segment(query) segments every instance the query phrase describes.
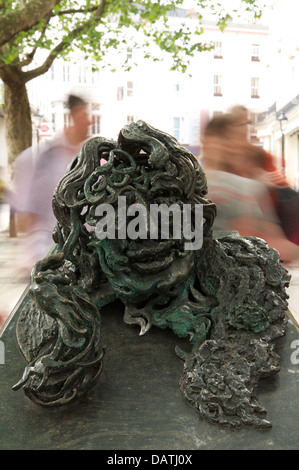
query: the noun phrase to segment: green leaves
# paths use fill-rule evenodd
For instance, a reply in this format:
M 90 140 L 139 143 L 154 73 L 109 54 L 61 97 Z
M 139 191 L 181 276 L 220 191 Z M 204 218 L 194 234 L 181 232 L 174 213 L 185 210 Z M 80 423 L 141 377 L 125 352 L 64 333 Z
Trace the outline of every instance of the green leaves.
M 13 64 L 22 67 L 33 62 L 37 50 L 46 50 L 51 58 L 65 55 L 73 48 L 79 48 L 96 60 L 100 61 L 113 50 L 117 50 L 125 35 L 128 41 L 134 41 L 134 35 L 138 35 L 139 47 L 144 48 L 146 57 L 150 57 L 154 60 L 160 60 L 150 48 L 154 45 L 172 56 L 174 70 L 186 71 L 189 59 L 195 54 L 210 49 L 210 45 L 200 42 L 199 38 L 203 32 L 201 21 L 207 11 L 215 15 L 220 30 L 224 30 L 231 19 L 234 11 L 227 11 L 224 6 L 224 2 L 213 2 L 213 0 L 194 0 L 194 8 L 191 15 L 186 11 L 182 0 L 49 0 L 47 9 L 43 0 L 28 0 L 24 2 L 18 2 L 11 0 L 6 0 L 0 14 L 0 20 L 4 26 L 8 21 L 12 37 L 0 50 L 0 71 L 2 64 Z M 236 5 L 255 16 L 259 17 L 261 13 L 261 0 L 235 0 Z M 15 15 L 27 13 L 37 5 L 41 7 L 35 13 L 41 15 L 32 27 L 28 18 Z M 28 25 L 19 31 L 19 24 Z M 181 20 L 184 15 L 186 19 L 183 25 Z M 54 6 L 49 9 L 50 2 Z M 26 9 L 20 8 L 26 4 Z M 13 23 L 15 17 L 16 24 Z

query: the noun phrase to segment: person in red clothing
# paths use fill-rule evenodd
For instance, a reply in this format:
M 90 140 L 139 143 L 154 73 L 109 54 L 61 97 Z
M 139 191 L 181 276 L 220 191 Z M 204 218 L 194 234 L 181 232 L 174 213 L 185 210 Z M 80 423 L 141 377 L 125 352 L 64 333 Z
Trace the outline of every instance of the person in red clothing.
M 217 216 L 214 222 L 214 230 L 236 230 L 243 236 L 255 236 L 263 239 L 280 253 L 281 258 L 288 264 L 299 260 L 299 246 L 287 238 L 276 215 L 269 193 L 267 185 L 253 176 L 261 170 L 262 149 L 249 145 L 238 146 L 239 141 L 234 134 L 236 122 L 234 116 L 228 114 L 215 117 L 207 125 L 202 141 L 203 145 L 202 152 L 204 169 L 207 177 L 208 191 L 208 197 L 217 205 Z
M 268 188 L 269 192 L 271 198 L 282 229 L 289 240 L 298 245 L 299 245 L 299 194 L 290 186 L 282 172 L 278 169 L 275 163 L 275 157 L 264 149 L 260 149 L 259 164 L 255 166 L 254 172 L 250 174 L 243 174 L 243 176 L 256 179 L 265 183 Z M 248 109 L 240 104 L 231 108 L 230 113 L 236 120 L 234 128 L 234 132 L 233 140 L 239 140 L 238 147 L 243 149 L 249 158 L 257 148 L 250 143 L 248 139 L 248 126 L 251 122 L 248 118 Z

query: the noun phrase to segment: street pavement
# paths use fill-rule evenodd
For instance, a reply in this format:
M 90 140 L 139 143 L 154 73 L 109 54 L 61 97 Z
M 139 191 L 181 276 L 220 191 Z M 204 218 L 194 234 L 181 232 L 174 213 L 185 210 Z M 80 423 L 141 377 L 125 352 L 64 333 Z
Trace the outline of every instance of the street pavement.
M 20 259 L 21 249 L 21 237 L 13 238 L 9 238 L 9 232 L 6 230 L 0 232 L 0 327 L 2 327 L 25 290 L 29 282 L 29 275 L 25 276 L 22 272 L 18 260 Z
M 0 329 L 4 325 L 16 304 L 17 304 L 29 283 L 29 275 L 22 272 L 22 267 L 20 263 L 22 252 L 22 236 L 19 235 L 14 238 L 10 237 L 8 229 L 3 228 L 3 223 L 1 231 L 1 219 L 0 221 Z M 292 276 L 289 289 L 288 287 L 290 318 L 299 330 L 299 262 L 287 267 Z

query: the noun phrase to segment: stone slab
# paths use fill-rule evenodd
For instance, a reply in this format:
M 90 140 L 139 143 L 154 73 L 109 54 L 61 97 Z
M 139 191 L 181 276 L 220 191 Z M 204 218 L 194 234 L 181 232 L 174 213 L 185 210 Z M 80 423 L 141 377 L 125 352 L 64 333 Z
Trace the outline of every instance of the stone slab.
M 5 363 L 0 365 L 0 449 L 5 450 L 187 450 L 294 450 L 299 448 L 298 438 L 299 424 L 299 362 L 299 345 L 299 332 L 290 319 L 287 335 L 277 341 L 277 351 L 281 358 L 281 371 L 276 376 L 261 382 L 258 395 L 260 402 L 268 411 L 267 417 L 273 425 L 272 430 L 260 431 L 253 428 L 243 428 L 239 430 L 222 429 L 203 420 L 195 410 L 187 405 L 181 394 L 178 384 L 183 365 L 175 354 L 175 345 L 186 347 L 186 343 L 173 335 L 171 331 L 164 331 L 153 327 L 146 335 L 141 337 L 137 327 L 131 327 L 123 323 L 121 306 L 117 303 L 103 310 L 103 343 L 106 347 L 103 371 L 97 385 L 88 396 L 78 403 L 68 407 L 48 409 L 39 407 L 28 400 L 22 390 L 12 392 L 12 387 L 22 376 L 25 362 L 19 350 L 15 336 L 15 326 L 19 310 L 22 300 L 0 336 L 5 348 Z

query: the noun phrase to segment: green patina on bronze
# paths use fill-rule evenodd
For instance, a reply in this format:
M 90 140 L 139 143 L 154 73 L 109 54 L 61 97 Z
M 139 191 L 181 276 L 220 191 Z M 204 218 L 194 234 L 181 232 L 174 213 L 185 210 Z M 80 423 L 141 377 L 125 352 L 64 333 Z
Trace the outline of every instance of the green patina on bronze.
M 21 379 L 14 389 L 23 388 L 28 398 L 43 406 L 65 405 L 83 396 L 97 383 L 103 365 L 104 349 L 101 343 L 101 322 L 100 309 L 118 299 L 124 304 L 124 323 L 139 326 L 141 336 L 153 325 L 162 329 L 169 328 L 179 337 L 189 339 L 191 346 L 187 352 L 177 348 L 177 353 L 185 362 L 179 385 L 184 396 L 206 419 L 231 427 L 249 424 L 259 428 L 271 427 L 255 394 L 260 378 L 279 372 L 279 359 L 274 350 L 274 340 L 286 333 L 287 288 L 289 278 L 277 252 L 260 239 L 240 236 L 236 233 L 212 233 L 216 207 L 207 197 L 207 180 L 196 158 L 172 137 L 140 121 L 123 128 L 116 143 L 102 138 L 91 139 L 82 148 L 57 186 L 53 199 L 53 210 L 57 220 L 54 236 L 56 247 L 55 253 L 46 257 L 34 266 L 30 286 L 30 299 L 24 307 L 17 324 L 17 337 L 20 348 L 28 364 Z M 181 239 L 131 239 L 118 237 L 122 221 L 116 219 L 116 238 L 99 240 L 94 229 L 99 219 L 96 207 L 105 202 L 116 208 L 119 196 L 126 196 L 127 205 L 139 203 L 149 212 L 151 204 L 192 204 L 194 226 L 195 205 L 203 204 L 203 246 L 198 250 L 186 251 L 183 233 Z

